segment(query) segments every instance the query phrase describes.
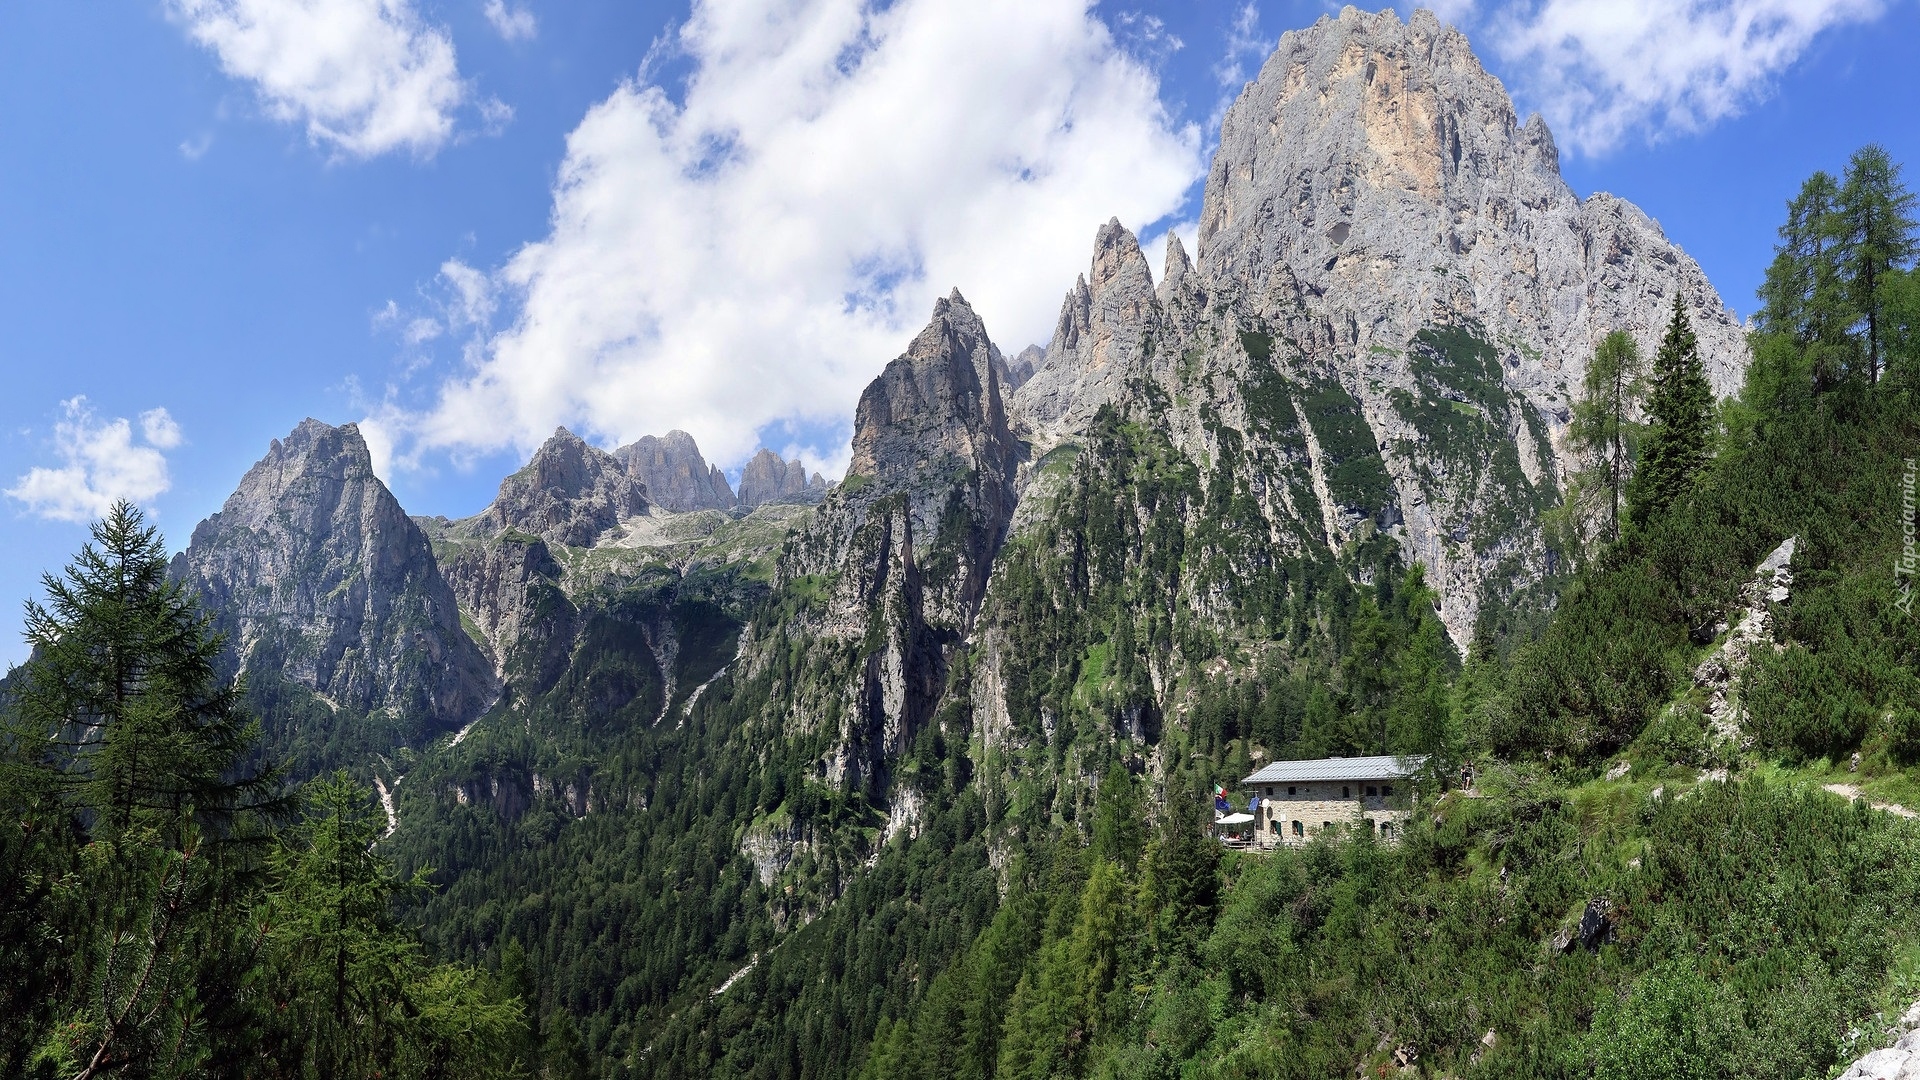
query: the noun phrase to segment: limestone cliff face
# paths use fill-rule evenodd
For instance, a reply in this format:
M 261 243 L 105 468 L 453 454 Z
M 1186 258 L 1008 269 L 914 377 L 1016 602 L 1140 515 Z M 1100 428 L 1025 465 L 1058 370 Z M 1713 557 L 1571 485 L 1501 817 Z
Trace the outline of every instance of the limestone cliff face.
M 365 714 L 384 709 L 432 731 L 455 727 L 477 716 L 498 691 L 489 662 L 463 630 L 453 594 L 440 572 L 427 539 L 374 473 L 367 447 L 354 424 L 332 427 L 308 418 L 249 470 L 220 512 L 197 525 L 188 548 L 175 558 L 172 572 L 198 591 L 227 635 L 239 669 L 285 678 L 315 693 L 333 707 Z
M 719 468 L 706 462 L 692 436 L 683 431 L 675 430 L 662 437 L 646 436 L 613 452 L 632 476 L 643 484 L 652 503 L 671 512 L 686 512 L 704 509 L 731 509 L 736 503 L 734 492 Z
M 1008 425 L 1000 387 L 1002 360 L 977 315 L 957 291 L 936 303 L 931 322 L 864 392 L 857 409 L 849 473 L 787 550 L 778 567 L 778 587 L 789 588 L 802 579 L 827 582 L 830 592 L 810 615 L 792 625 L 755 627 L 760 650 L 750 667 L 793 633 L 857 649 L 859 673 L 836 709 L 841 727 L 824 771 L 837 782 L 884 785 L 885 761 L 901 752 L 929 715 L 942 687 L 949 656 L 968 630 L 1014 507 L 1014 479 L 1021 453 Z M 793 723 L 804 728 L 817 722 L 815 716 L 797 716 Z
M 1040 452 L 1078 439 L 1101 404 L 1127 405 L 1128 379 L 1148 379 L 1173 405 L 1164 421 L 1196 462 L 1216 461 L 1223 429 L 1255 453 L 1274 452 L 1250 485 L 1272 492 L 1274 512 L 1297 514 L 1333 550 L 1370 527 L 1389 530 L 1443 593 L 1443 616 L 1457 643 L 1465 645 L 1485 596 L 1510 592 L 1544 573 L 1546 554 L 1536 525 L 1569 468 L 1563 436 L 1588 358 L 1605 333 L 1624 328 L 1652 355 L 1676 291 L 1687 304 L 1713 386 L 1723 395 L 1737 390 L 1748 357 L 1742 332 L 1696 264 L 1633 205 L 1603 193 L 1581 201 L 1560 177 L 1554 140 L 1538 116 L 1521 123 L 1502 85 L 1478 64 L 1465 37 L 1422 10 L 1405 23 L 1391 10 L 1371 15 L 1350 8 L 1286 36 L 1225 117 L 1200 216 L 1197 266 L 1175 238 L 1157 288 L 1131 235 L 1115 221 L 1099 230 L 1089 273 L 1068 297 L 1042 365 L 1015 396 L 1015 423 Z
M 443 562 L 443 572 L 461 608 L 480 631 L 499 678 L 512 682 L 521 693 L 537 693 L 552 685 L 565 668 L 578 627 L 580 613 L 561 585 L 562 571 L 544 540 L 510 533 L 499 537 L 451 545 Z
M 800 460 L 786 461 L 771 450 L 763 448 L 743 467 L 738 495 L 738 505 L 743 509 L 750 509 L 778 499 L 799 495 L 817 495 L 825 490 L 825 481 L 817 473 L 810 477 Z
M 1423 326 L 1474 319 L 1503 353 L 1511 382 L 1543 410 L 1555 407 L 1566 384 L 1577 384 L 1597 340 L 1613 329 L 1629 329 L 1651 349 L 1677 289 L 1688 303 L 1712 381 L 1722 396 L 1736 390 L 1747 359 L 1743 334 L 1698 267 L 1633 206 L 1604 193 L 1582 202 L 1560 177 L 1555 141 L 1538 115 L 1520 122 L 1503 87 L 1476 59 L 1465 36 L 1421 10 L 1405 24 L 1390 9 L 1373 16 L 1351 9 L 1287 35 L 1223 120 L 1221 144 L 1210 171 L 1200 225 L 1200 263 L 1210 281 L 1237 286 L 1255 311 L 1274 319 L 1295 317 L 1288 309 L 1303 304 L 1323 343 L 1335 349 L 1402 348 Z
M 540 447 L 526 467 L 504 479 L 494 501 L 477 519 L 479 530 L 490 532 L 515 530 L 539 536 L 550 542 L 578 547 L 591 546 L 601 534 L 628 517 L 646 513 L 648 506 L 647 489 L 615 456 L 591 446 L 562 426 Z
M 1129 374 L 1135 373 L 1160 316 L 1150 269 L 1134 235 L 1115 219 L 1098 229 L 1090 273 L 1081 277 L 1066 297 L 1051 341 L 1030 378 L 1018 388 L 1019 416 L 1042 445 L 1057 441 L 1063 433 L 1082 428 L 1100 406 L 1114 402 Z

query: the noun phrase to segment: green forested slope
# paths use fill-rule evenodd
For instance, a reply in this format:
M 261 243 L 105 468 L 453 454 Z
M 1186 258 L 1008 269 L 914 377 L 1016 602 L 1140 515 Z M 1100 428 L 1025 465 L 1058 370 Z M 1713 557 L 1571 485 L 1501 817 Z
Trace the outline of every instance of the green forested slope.
M 880 771 L 840 784 L 828 775 L 849 682 L 867 677 L 892 613 L 832 628 L 836 578 L 629 567 L 571 595 L 566 661 L 524 678 L 471 730 L 371 767 L 394 786 L 400 831 L 344 780 L 312 787 L 303 817 L 264 802 L 232 821 L 210 813 L 248 766 L 244 715 L 162 763 L 213 785 L 215 801 L 116 802 L 110 785 L 62 786 L 111 759 L 83 742 L 49 757 L 34 747 L 95 706 L 29 711 L 32 673 L 8 680 L 5 798 L 24 828 L 0 832 L 12 892 L 0 908 L 0 1006 L 21 1019 L 0 1047 L 8 1072 L 77 1076 L 103 1044 L 101 1075 L 451 1075 L 1022 1078 L 1384 1075 L 1556 1077 L 1818 1076 L 1874 1043 L 1881 1014 L 1920 993 L 1920 836 L 1912 823 L 1818 789 L 1838 776 L 1896 802 L 1920 792 L 1920 626 L 1901 602 L 1907 462 L 1920 453 L 1920 318 L 1911 204 L 1895 173 L 1864 151 L 1841 180 L 1811 180 L 1782 232 L 1744 392 L 1698 420 L 1706 457 L 1669 453 L 1660 484 L 1632 487 L 1622 537 L 1561 550 L 1550 619 L 1533 597 L 1493 597 L 1468 657 L 1450 647 L 1428 584 L 1392 544 L 1359 417 L 1332 388 L 1269 364 L 1241 391 L 1260 450 L 1214 423 L 1201 459 L 1175 449 L 1163 387 L 1139 385 L 1036 467 L 1049 481 L 1000 552 L 969 638 L 955 639 L 933 712 Z M 1227 854 L 1208 836 L 1207 787 L 1239 779 L 1255 759 L 1387 751 L 1431 756 L 1402 843 L 1331 837 L 1271 855 Z M 1791 536 L 1793 589 L 1729 691 L 1745 719 L 1737 738 L 1716 737 L 1694 672 L 1737 623 L 1755 564 Z M 1472 340 L 1435 332 L 1423 375 L 1471 399 L 1419 428 L 1470 458 L 1486 417 L 1509 407 Z M 1298 477 L 1308 427 L 1332 463 L 1328 491 L 1362 523 L 1336 548 L 1276 510 L 1319 511 L 1304 481 L 1277 500 L 1262 477 Z M 1477 485 L 1496 531 L 1553 493 L 1514 482 L 1512 461 L 1433 479 Z M 117 727 L 137 753 L 146 718 L 196 716 L 217 685 L 202 678 Z M 310 716 L 272 749 L 324 757 L 334 745 Z M 147 951 L 156 919 L 191 909 L 190 932 Z M 165 1002 L 122 972 L 164 971 Z M 1280 345 L 1249 329 L 1247 355 L 1267 363 Z M 1478 766 L 1476 791 L 1446 790 L 1463 761 Z M 1669 378 L 1688 362 L 1679 344 L 1652 360 Z M 1649 441 L 1687 427 L 1662 404 Z M 671 625 L 679 650 L 664 671 L 656 634 Z M 1005 715 L 977 706 L 995 679 Z

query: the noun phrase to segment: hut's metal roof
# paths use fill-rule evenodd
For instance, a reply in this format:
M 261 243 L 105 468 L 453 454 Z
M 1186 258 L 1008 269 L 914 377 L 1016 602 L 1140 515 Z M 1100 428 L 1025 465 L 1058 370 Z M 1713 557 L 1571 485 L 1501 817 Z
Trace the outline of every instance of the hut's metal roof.
M 1271 762 L 1246 779 L 1244 785 L 1324 781 L 1344 781 L 1406 778 L 1417 772 L 1426 760 L 1420 756 L 1389 756 L 1282 761 Z

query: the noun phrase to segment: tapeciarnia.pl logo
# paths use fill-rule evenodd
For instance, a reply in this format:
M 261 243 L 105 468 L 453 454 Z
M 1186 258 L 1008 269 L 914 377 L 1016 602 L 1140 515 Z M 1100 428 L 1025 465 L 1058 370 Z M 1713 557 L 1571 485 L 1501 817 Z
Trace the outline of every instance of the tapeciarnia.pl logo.
M 1896 589 L 1899 595 L 1896 604 L 1906 615 L 1913 615 L 1914 593 L 1914 578 L 1920 569 L 1920 560 L 1916 554 L 1915 484 L 1916 474 L 1915 458 L 1906 458 L 1903 463 L 1901 514 L 1902 550 L 1895 566 Z

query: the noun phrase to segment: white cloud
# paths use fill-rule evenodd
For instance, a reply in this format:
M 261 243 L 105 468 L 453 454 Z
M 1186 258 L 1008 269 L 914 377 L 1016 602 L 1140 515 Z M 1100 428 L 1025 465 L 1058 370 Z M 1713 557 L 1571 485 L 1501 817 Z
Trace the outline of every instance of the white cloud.
M 62 402 L 64 417 L 55 424 L 54 449 L 61 462 L 57 467 L 34 467 L 4 494 L 27 505 L 30 511 L 46 519 L 86 523 L 102 517 L 120 498 L 144 505 L 171 487 L 165 451 L 181 444 L 181 429 L 164 408 L 147 411 L 139 417 L 145 445 L 136 444 L 132 425 L 126 418 L 98 419 L 83 395 Z
M 196 42 L 214 51 L 227 75 L 252 83 L 269 113 L 281 121 L 304 124 L 310 141 L 348 157 L 364 158 L 403 148 L 419 155 L 431 155 L 454 134 L 456 112 L 468 98 L 469 88 L 459 76 L 453 43 L 446 31 L 426 24 L 408 0 L 169 0 L 170 10 Z
M 1215 77 L 1221 88 L 1229 93 L 1228 103 L 1241 92 L 1245 84 L 1252 76 L 1247 72 L 1246 61 L 1252 61 L 1255 73 L 1273 47 L 1272 41 L 1260 33 L 1258 8 L 1249 0 L 1240 7 L 1228 29 L 1223 55 L 1214 66 Z
M 641 74 L 594 107 L 569 137 L 546 238 L 526 246 L 476 288 L 456 261 L 441 268 L 459 306 L 483 313 L 496 290 L 508 305 L 508 324 L 480 342 L 426 411 L 380 419 L 412 448 L 469 452 L 539 443 L 559 422 L 610 440 L 684 427 L 723 464 L 746 458 L 770 423 L 845 432 L 858 392 L 925 322 L 935 297 L 958 285 L 1000 342 L 1044 341 L 1075 274 L 1085 270 L 1096 228 L 1112 214 L 1139 229 L 1175 212 L 1204 170 L 1198 129 L 1177 124 L 1160 105 L 1156 75 L 1123 48 L 1083 0 L 702 0 L 673 42 L 691 67 L 680 102 Z
M 531 11 L 523 7 L 510 7 L 502 0 L 486 0 L 484 7 L 485 18 L 506 41 L 530 40 L 537 35 L 537 22 Z
M 152 446 L 161 450 L 172 449 L 180 445 L 183 437 L 181 429 L 166 408 L 162 407 L 146 411 L 140 414 L 142 432 L 146 441 Z
M 1880 0 L 1539 0 L 1485 18 L 1492 45 L 1518 83 L 1519 97 L 1543 111 L 1560 140 L 1585 154 L 1603 153 L 1635 134 L 1654 140 L 1669 131 L 1693 132 L 1734 114 L 1766 92 L 1773 77 L 1792 64 L 1823 29 L 1877 17 L 1883 6 Z

